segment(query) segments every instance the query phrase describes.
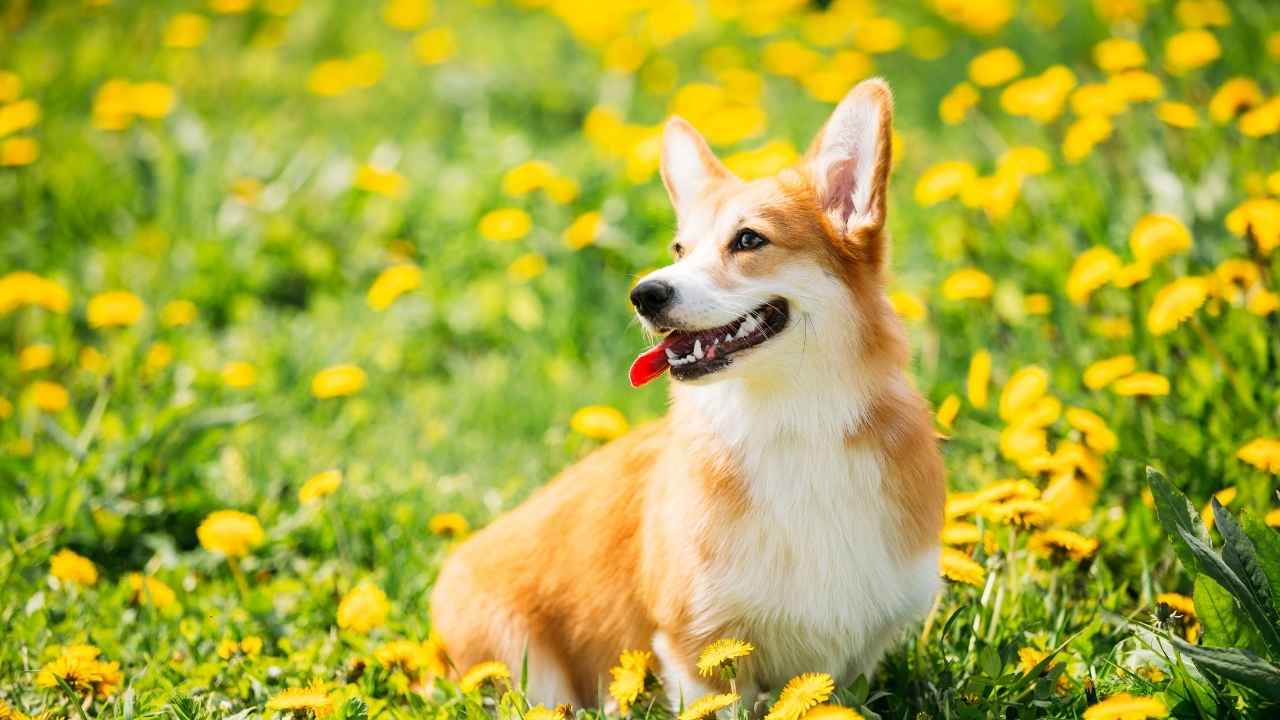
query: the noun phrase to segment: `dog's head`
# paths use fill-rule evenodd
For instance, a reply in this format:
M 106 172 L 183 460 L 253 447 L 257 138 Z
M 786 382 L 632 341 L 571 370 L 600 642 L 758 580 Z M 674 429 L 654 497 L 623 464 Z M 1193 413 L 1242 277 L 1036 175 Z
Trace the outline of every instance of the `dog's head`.
M 891 148 L 892 100 L 887 84 L 875 78 L 858 84 L 839 104 L 799 164 L 771 177 L 745 183 L 720 163 L 699 133 L 680 117 L 668 120 L 663 137 L 662 176 L 677 215 L 678 228 L 671 246 L 674 262 L 645 276 L 633 289 L 630 297 L 645 328 L 664 337 L 636 360 L 631 371 L 632 384 L 645 384 L 668 369 L 681 382 L 709 382 L 728 377 L 783 373 L 807 355 L 832 352 L 846 356 L 872 341 L 885 307 L 881 270 L 885 254 L 883 232 Z

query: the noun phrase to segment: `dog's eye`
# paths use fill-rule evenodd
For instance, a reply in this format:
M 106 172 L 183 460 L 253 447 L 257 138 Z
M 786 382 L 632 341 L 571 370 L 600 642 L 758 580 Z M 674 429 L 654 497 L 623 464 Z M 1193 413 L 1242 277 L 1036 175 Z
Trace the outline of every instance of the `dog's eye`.
M 737 233 L 730 246 L 731 251 L 736 252 L 754 250 L 766 245 L 768 241 L 765 237 L 754 231 L 748 228 L 744 228 Z

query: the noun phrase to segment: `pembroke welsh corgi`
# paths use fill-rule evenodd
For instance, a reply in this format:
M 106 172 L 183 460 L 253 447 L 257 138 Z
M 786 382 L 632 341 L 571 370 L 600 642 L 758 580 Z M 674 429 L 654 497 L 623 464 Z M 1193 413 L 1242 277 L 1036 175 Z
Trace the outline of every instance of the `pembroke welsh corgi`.
M 862 81 L 842 100 L 799 164 L 764 180 L 742 181 L 721 164 L 693 126 L 674 116 L 664 128 L 661 173 L 678 219 L 672 262 L 636 283 L 630 296 L 642 323 L 661 340 L 635 360 L 629 378 L 637 387 L 671 371 L 671 409 L 663 420 L 637 428 L 566 470 L 527 501 L 457 547 L 447 559 L 432 595 L 432 623 L 456 669 L 495 659 L 518 671 L 527 656 L 528 689 L 532 702 L 600 705 L 612 666 L 625 649 L 651 650 L 665 691 L 676 708 L 720 687 L 694 669 L 702 647 L 720 638 L 744 639 L 757 647 L 738 670 L 737 687 L 745 702 L 803 672 L 828 672 L 842 682 L 871 674 L 888 646 L 928 610 L 939 588 L 938 559 L 944 500 L 944 471 L 929 410 L 905 374 L 910 349 L 886 295 L 886 196 L 891 157 L 892 97 L 885 81 Z

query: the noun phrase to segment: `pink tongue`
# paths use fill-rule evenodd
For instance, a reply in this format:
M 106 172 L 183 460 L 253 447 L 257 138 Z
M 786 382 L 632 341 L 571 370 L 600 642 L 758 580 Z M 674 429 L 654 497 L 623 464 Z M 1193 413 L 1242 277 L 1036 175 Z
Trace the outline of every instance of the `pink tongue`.
M 670 345 L 671 337 L 663 339 L 660 343 L 640 354 L 633 362 L 629 371 L 629 379 L 633 387 L 640 387 L 657 378 L 670 367 L 666 355 L 666 349 Z

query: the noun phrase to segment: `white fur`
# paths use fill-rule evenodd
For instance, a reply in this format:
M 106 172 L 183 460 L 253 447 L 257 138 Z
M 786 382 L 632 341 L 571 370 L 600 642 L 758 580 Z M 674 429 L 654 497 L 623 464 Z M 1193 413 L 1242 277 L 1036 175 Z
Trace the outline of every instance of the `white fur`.
M 847 160 L 853 161 L 845 171 L 853 173 L 852 192 L 852 211 L 846 220 L 842 210 L 835 211 L 832 218 L 833 224 L 847 232 L 859 226 L 875 222 L 875 210 L 872 206 L 875 168 L 879 157 L 880 127 L 882 108 L 876 95 L 855 90 L 843 99 L 833 113 L 824 130 L 814 162 L 815 176 L 824 184 L 829 176 L 829 169 L 833 164 Z

